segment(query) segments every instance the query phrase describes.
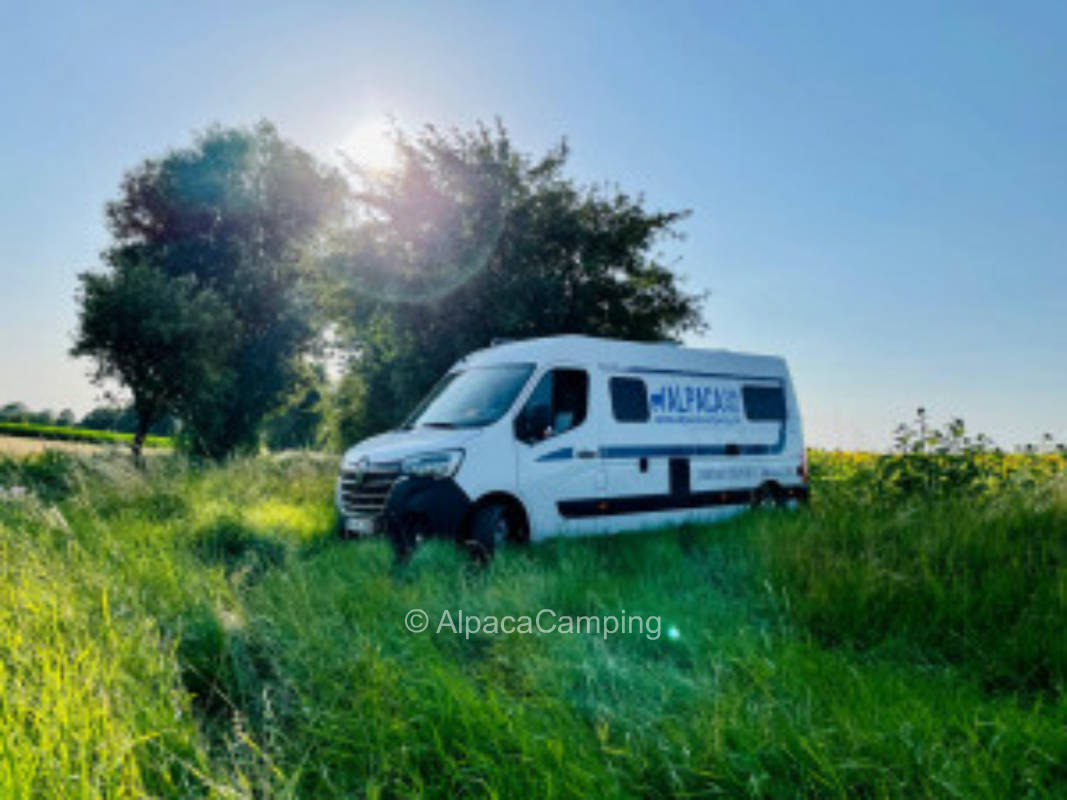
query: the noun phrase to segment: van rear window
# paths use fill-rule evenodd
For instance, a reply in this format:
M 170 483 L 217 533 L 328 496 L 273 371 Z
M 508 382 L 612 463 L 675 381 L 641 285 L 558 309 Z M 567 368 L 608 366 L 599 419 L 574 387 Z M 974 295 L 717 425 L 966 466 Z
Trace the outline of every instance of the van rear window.
M 648 422 L 649 418 L 649 411 L 647 389 L 644 381 L 638 378 L 622 377 L 612 377 L 609 382 L 613 414 L 617 422 L 634 423 Z
M 751 421 L 784 421 L 786 417 L 785 397 L 782 387 L 750 386 L 742 386 L 742 392 L 746 418 Z

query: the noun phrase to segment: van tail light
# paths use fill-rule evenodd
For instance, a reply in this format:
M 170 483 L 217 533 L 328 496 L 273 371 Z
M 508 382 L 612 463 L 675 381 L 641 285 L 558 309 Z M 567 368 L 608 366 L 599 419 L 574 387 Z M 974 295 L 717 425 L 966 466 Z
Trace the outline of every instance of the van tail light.
M 807 484 L 809 481 L 808 458 L 807 451 L 805 450 L 802 455 L 802 459 L 800 464 L 797 468 L 797 473 L 802 479 L 803 483 Z

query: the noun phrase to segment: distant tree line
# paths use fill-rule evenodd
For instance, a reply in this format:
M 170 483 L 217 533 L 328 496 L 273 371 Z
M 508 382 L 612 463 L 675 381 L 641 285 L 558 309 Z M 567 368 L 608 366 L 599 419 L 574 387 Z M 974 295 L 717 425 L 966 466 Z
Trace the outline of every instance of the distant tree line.
M 143 162 L 124 177 L 118 196 L 106 209 L 111 240 L 99 268 L 79 275 L 79 322 L 71 354 L 91 358 L 97 382 L 118 381 L 131 394 L 135 454 L 143 439 L 163 418 L 179 418 L 178 441 L 190 453 L 217 458 L 262 447 L 339 447 L 397 423 L 456 358 L 495 339 L 578 333 L 644 340 L 670 339 L 702 326 L 702 297 L 682 291 L 678 277 L 655 251 L 660 242 L 677 237 L 686 212 L 647 210 L 643 198 L 602 186 L 581 187 L 564 174 L 569 153 L 565 141 L 536 159 L 515 149 L 503 125 L 444 133 L 430 126 L 412 136 L 393 132 L 398 165 L 385 173 L 361 167 L 358 152 L 342 169 L 325 165 L 263 123 L 251 129 L 212 128 L 184 147 Z
M 0 422 L 27 423 L 41 425 L 69 426 L 77 423 L 76 414 L 70 409 L 65 409 L 57 414 L 51 410 L 33 411 L 27 406 L 20 402 L 10 402 L 0 407 Z

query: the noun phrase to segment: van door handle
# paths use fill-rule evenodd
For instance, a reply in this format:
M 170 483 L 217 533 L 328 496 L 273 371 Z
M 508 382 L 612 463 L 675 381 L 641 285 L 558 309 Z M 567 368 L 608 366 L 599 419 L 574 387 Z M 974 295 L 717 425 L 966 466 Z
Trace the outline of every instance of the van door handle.
M 577 458 L 584 459 L 591 459 L 596 458 L 597 454 L 596 450 L 581 449 L 576 451 Z

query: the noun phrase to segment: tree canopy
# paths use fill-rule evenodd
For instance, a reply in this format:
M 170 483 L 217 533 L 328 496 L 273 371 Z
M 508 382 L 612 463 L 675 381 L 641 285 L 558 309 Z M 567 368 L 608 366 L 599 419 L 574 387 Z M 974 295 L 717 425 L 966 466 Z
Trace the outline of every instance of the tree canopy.
M 261 421 L 290 386 L 300 355 L 308 349 L 318 330 L 309 291 L 312 260 L 307 257 L 327 221 L 340 213 L 347 186 L 339 174 L 318 164 L 308 153 L 280 138 L 272 126 L 263 122 L 252 130 L 215 128 L 198 137 L 192 146 L 146 161 L 124 177 L 119 198 L 106 206 L 112 244 L 104 254 L 105 272 L 81 274 L 79 328 L 72 354 L 94 357 L 97 379 L 116 378 L 130 389 L 145 432 L 162 413 L 175 412 L 183 421 L 182 434 L 191 450 L 217 457 L 256 445 Z
M 80 275 L 80 315 L 72 354 L 93 358 L 97 380 L 116 379 L 130 390 L 138 420 L 135 450 L 153 424 L 169 414 L 181 420 L 180 439 L 190 451 L 218 458 L 257 446 L 264 434 L 272 447 L 319 445 L 327 419 L 343 443 L 396 424 L 456 359 L 495 340 L 572 333 L 640 340 L 670 339 L 702 326 L 701 297 L 684 291 L 656 247 L 675 236 L 688 212 L 648 210 L 642 197 L 604 186 L 581 187 L 565 174 L 569 151 L 564 141 L 536 159 L 515 149 L 503 125 L 444 133 L 430 126 L 411 137 L 395 133 L 398 168 L 375 173 L 350 162 L 347 174 L 324 166 L 264 123 L 252 129 L 210 129 L 188 146 L 145 161 L 124 177 L 118 197 L 105 208 L 112 242 L 103 255 L 103 270 Z M 333 389 L 325 372 L 306 360 L 329 330 L 349 354 L 347 370 Z
M 346 231 L 330 261 L 330 272 L 344 289 L 334 294 L 333 310 L 356 356 L 352 365 L 364 388 L 343 387 L 353 398 L 374 398 L 350 409 L 345 431 L 351 437 L 395 424 L 457 358 L 498 338 L 523 338 L 562 333 L 577 333 L 640 340 L 664 340 L 701 327 L 701 297 L 681 291 L 675 274 L 653 253 L 658 241 L 676 236 L 687 211 L 646 211 L 642 198 L 599 187 L 581 188 L 563 174 L 569 153 L 565 141 L 537 160 L 515 150 L 505 129 L 501 125 L 445 134 L 429 126 L 413 139 L 396 134 L 400 166 L 392 173 L 371 173 L 352 166 L 358 222 Z
M 191 385 L 202 392 L 222 381 L 225 360 L 231 345 L 232 318 L 216 294 L 208 290 L 198 291 L 192 278 L 172 279 L 149 265 L 133 262 L 120 264 L 105 273 L 85 273 L 80 276 L 81 284 L 79 328 L 72 355 L 93 357 L 96 367 L 95 378 L 99 381 L 112 377 L 131 389 L 138 422 L 133 448 L 139 456 L 144 439 L 153 424 L 165 414 L 179 407 Z

